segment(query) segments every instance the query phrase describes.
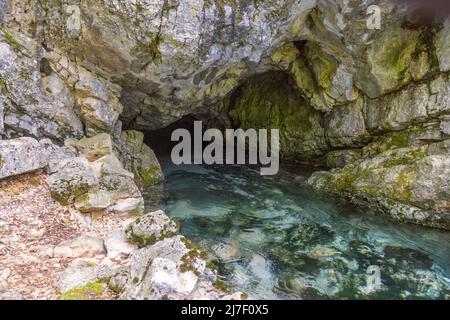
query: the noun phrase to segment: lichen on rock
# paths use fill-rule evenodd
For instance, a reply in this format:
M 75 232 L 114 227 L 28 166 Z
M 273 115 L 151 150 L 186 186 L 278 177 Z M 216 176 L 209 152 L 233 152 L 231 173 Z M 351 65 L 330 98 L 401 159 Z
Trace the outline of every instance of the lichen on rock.
M 158 184 L 162 182 L 164 178 L 160 165 L 153 150 L 144 143 L 144 134 L 141 132 L 133 130 L 122 131 L 122 140 L 131 159 L 130 164 L 130 169 L 142 182 L 146 187 Z
M 126 234 L 129 240 L 136 243 L 142 247 L 152 245 L 159 241 L 163 240 L 165 238 L 174 236 L 178 231 L 179 228 L 177 224 L 168 217 L 167 217 L 163 211 L 159 210 L 151 213 L 148 213 L 140 217 L 126 228 Z

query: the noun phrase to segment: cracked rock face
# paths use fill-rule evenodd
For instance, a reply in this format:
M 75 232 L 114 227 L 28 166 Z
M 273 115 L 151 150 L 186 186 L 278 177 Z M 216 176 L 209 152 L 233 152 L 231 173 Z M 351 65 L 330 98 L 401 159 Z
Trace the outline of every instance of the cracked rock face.
M 398 4 L 404 1 L 376 0 L 326 1 L 322 0 L 230 1 L 105 0 L 45 1 L 34 3 L 22 0 L 0 1 L 0 138 L 7 139 L 24 137 L 47 138 L 60 145 L 67 141 L 80 140 L 77 147 L 89 164 L 83 165 L 86 183 L 78 173 L 61 168 L 58 179 L 58 164 L 49 160 L 50 184 L 56 186 L 55 195 L 87 212 L 106 209 L 118 212 L 142 212 L 143 203 L 139 187 L 157 184 L 163 180 L 160 166 L 153 152 L 143 141 L 143 134 L 135 130 L 154 130 L 163 128 L 190 114 L 216 127 L 280 128 L 282 158 L 325 165 L 336 170 L 318 174 L 310 182 L 317 191 L 349 195 L 351 199 L 375 200 L 387 214 L 417 223 L 447 228 L 449 205 L 446 182 L 448 178 L 449 98 L 449 17 L 421 20 L 410 7 Z M 76 160 L 67 148 L 56 157 L 64 163 Z M 422 151 L 421 157 L 403 159 L 405 149 Z M 367 13 L 371 4 L 379 7 L 379 17 Z M 351 169 L 354 176 L 336 184 Z M 432 175 L 423 175 L 424 167 L 430 168 Z M 403 190 L 395 194 L 386 190 Z
M 48 36 L 48 45 L 59 49 L 66 54 L 70 52 L 86 63 L 88 69 L 94 68 L 123 87 L 122 101 L 128 108 L 127 120 L 138 124 L 138 128 L 157 129 L 167 125 L 200 106 L 207 100 L 211 102 L 218 101 L 231 91 L 245 77 L 270 69 L 270 54 L 287 39 L 299 37 L 310 9 L 316 4 L 316 0 L 288 1 L 207 1 L 199 0 L 177 1 L 122 1 L 108 0 L 104 1 L 76 1 L 69 5 L 54 1 L 44 2 L 42 9 L 44 33 Z
M 205 254 L 199 249 L 192 247 L 192 243 L 188 240 L 181 236 L 175 236 L 160 241 L 153 245 L 137 250 L 132 253 L 130 265 L 127 275 L 127 281 L 122 287 L 119 299 L 188 299 L 190 295 L 195 293 L 199 286 L 206 284 L 210 292 L 207 296 L 224 294 L 212 286 L 212 282 L 216 280 L 216 275 L 206 268 Z

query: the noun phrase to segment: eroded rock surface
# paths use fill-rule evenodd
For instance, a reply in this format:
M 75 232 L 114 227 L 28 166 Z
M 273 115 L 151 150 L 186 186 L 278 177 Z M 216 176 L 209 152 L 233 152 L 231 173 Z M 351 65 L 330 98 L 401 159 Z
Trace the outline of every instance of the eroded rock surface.
M 169 1 L 163 0 L 41 1 L 7 0 L 0 3 L 0 179 L 39 169 L 48 170 L 47 182 L 53 196 L 63 205 L 71 205 L 83 212 L 144 213 L 144 203 L 140 188 L 162 182 L 161 168 L 153 152 L 144 142 L 143 134 L 134 130 L 155 130 L 163 128 L 188 115 L 206 119 L 209 126 L 280 129 L 282 157 L 291 160 L 325 165 L 335 170 L 314 174 L 308 181 L 316 191 L 346 196 L 353 201 L 374 204 L 382 211 L 398 220 L 449 229 L 449 134 L 450 104 L 449 57 L 450 51 L 449 18 L 434 19 L 428 25 L 416 20 L 406 7 L 387 0 L 320 1 L 312 0 L 280 1 L 207 1 L 201 0 Z M 156 256 L 143 261 L 150 273 L 136 275 L 138 282 L 124 291 L 123 297 L 158 297 L 193 294 L 192 283 L 203 283 L 203 270 L 184 274 L 178 260 Z M 368 27 L 367 7 L 377 4 L 381 11 L 381 29 Z M 180 237 L 171 237 L 172 241 L 185 253 Z M 158 232 L 150 228 L 150 234 L 160 240 Z M 151 286 L 158 288 L 154 293 L 148 291 Z M 155 277 L 165 267 L 167 272 Z
M 152 245 L 156 242 L 172 236 L 177 233 L 179 228 L 177 224 L 172 220 L 168 218 L 166 214 L 163 211 L 159 210 L 154 212 L 146 214 L 139 218 L 130 225 L 126 230 L 126 234 L 129 240 L 138 244 L 141 246 L 145 246 Z
M 104 240 L 88 235 L 84 235 L 76 239 L 64 242 L 55 248 L 54 253 L 63 252 L 68 257 L 77 256 L 78 260 L 74 261 L 61 275 L 59 279 L 59 289 L 63 298 L 74 299 L 95 298 L 102 292 L 105 284 L 119 294 L 119 299 L 139 299 L 143 300 L 154 299 L 241 299 L 245 296 L 240 293 L 229 294 L 215 282 L 219 282 L 217 274 L 208 267 L 208 254 L 189 240 L 177 234 L 177 228 L 175 223 L 167 217 L 162 210 L 145 215 L 132 222 L 128 230 L 135 232 L 132 239 L 128 240 L 123 230 L 117 229 L 105 234 Z M 137 234 L 143 227 L 143 218 L 152 219 L 146 223 L 145 235 L 139 234 L 144 239 L 152 238 L 151 242 L 139 241 L 140 249 L 132 243 L 137 239 Z M 107 257 L 104 258 L 103 243 L 106 247 Z M 155 237 L 163 232 L 165 236 Z

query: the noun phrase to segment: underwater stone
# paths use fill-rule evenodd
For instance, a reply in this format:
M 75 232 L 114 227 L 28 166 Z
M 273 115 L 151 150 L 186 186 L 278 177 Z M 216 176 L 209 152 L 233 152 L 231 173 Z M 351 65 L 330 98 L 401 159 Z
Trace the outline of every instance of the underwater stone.
M 324 244 L 330 242 L 334 239 L 334 232 L 327 228 L 320 225 L 311 223 L 312 224 L 301 224 L 293 228 L 288 234 L 284 243 L 286 243 L 286 247 L 301 248 L 305 248 L 306 246 L 310 246 L 320 244 Z
M 394 259 L 398 264 L 402 264 L 405 267 L 413 269 L 430 269 L 433 263 L 430 257 L 426 254 L 413 249 L 400 247 L 390 246 L 386 246 L 384 249 L 384 255 L 386 259 Z

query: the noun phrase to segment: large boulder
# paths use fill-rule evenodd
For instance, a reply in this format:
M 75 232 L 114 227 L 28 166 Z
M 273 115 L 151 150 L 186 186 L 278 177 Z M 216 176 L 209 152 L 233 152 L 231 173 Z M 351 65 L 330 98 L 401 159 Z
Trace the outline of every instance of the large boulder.
M 448 155 L 427 155 L 427 146 L 419 147 L 394 149 L 383 152 L 371 158 L 362 159 L 349 164 L 341 169 L 337 169 L 327 172 L 316 172 L 309 178 L 308 182 L 315 190 L 341 196 L 345 195 L 354 202 L 366 201 L 397 220 L 411 222 L 424 225 L 450 229 L 450 190 L 449 186 L 450 162 Z
M 104 210 L 120 213 L 141 214 L 144 209 L 144 201 L 135 180 L 134 174 L 126 170 L 115 154 L 111 135 L 103 133 L 79 141 L 73 140 L 66 141 L 66 148 L 76 147 L 82 155 L 74 158 L 64 158 L 56 165 L 51 175 L 46 179 L 53 197 L 64 205 L 74 204 L 77 209 L 83 212 L 106 211 Z
M 162 211 L 158 210 L 147 214 L 139 218 L 126 228 L 126 234 L 129 240 L 138 244 L 141 246 L 145 246 L 152 245 L 158 241 L 165 239 L 163 238 L 171 237 L 178 232 L 178 225 L 173 221 Z
M 88 160 L 83 157 L 78 157 L 76 158 L 63 160 L 59 165 L 57 171 L 51 175 L 47 177 L 46 181 L 53 197 L 59 202 L 64 205 L 67 205 L 74 202 L 76 198 L 86 193 L 93 188 L 98 185 L 98 181 L 94 175 Z
M 89 188 L 75 199 L 75 207 L 81 211 L 88 212 L 108 209 L 116 213 L 122 213 L 139 214 L 143 212 L 144 208 L 144 201 L 139 189 L 134 180 L 134 175 L 123 168 L 122 164 L 114 155 L 110 154 L 103 157 L 93 162 L 89 162 L 88 173 L 90 169 L 97 183 Z
M 110 192 L 113 203 L 112 210 L 118 213 L 127 213 L 139 214 L 143 213 L 144 207 L 144 201 L 140 191 L 135 182 L 133 173 L 130 172 L 124 169 L 121 162 L 113 155 L 109 155 L 99 159 L 93 163 L 95 173 L 99 180 L 100 185 L 100 189 L 105 191 Z
M 134 130 L 122 131 L 122 141 L 125 146 L 130 159 L 130 169 L 135 175 L 135 176 L 140 178 L 144 186 L 150 186 L 158 184 L 162 182 L 164 178 L 161 167 L 152 149 L 144 143 L 144 133 Z
M 175 236 L 158 242 L 152 246 L 146 247 L 133 252 L 129 273 L 129 279 L 119 299 L 136 299 L 187 298 L 189 294 L 193 291 L 205 269 L 206 265 L 206 253 L 197 248 L 188 240 L 181 236 Z

